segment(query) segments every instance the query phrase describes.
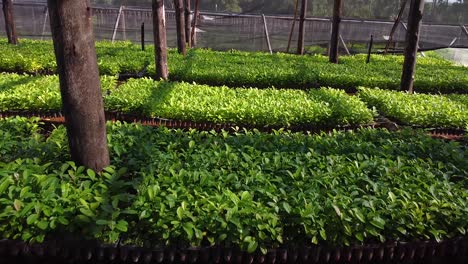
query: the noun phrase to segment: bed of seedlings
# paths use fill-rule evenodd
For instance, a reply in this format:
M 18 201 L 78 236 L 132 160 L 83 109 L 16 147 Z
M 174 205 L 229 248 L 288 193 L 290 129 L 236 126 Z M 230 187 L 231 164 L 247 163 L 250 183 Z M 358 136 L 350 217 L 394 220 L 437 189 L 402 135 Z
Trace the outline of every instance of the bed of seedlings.
M 343 57 L 338 65 L 328 64 L 326 57 L 201 50 L 191 50 L 185 59 L 171 49 L 169 57 L 171 81 L 167 82 L 143 78 L 119 80 L 118 75 L 144 77 L 154 74 L 153 50 L 141 51 L 131 43 L 97 42 L 98 61 L 101 74 L 101 86 L 107 117 L 116 121 L 108 123 L 108 143 L 113 165 L 99 174 L 70 162 L 66 132 L 62 124 L 60 91 L 51 42 L 24 40 L 20 46 L 8 46 L 3 38 L 0 42 L 0 86 L 0 236 L 0 254 L 43 256 L 60 254 L 64 259 L 133 262 L 210 262 L 261 263 L 397 261 L 453 256 L 463 259 L 467 255 L 468 203 L 468 138 L 457 141 L 435 139 L 415 127 L 468 130 L 468 69 L 434 57 L 418 59 L 415 96 L 397 91 L 403 58 L 399 56 L 374 56 L 371 64 L 365 64 L 363 55 Z M 396 131 L 364 128 L 375 124 L 386 118 Z M 16 115 L 38 116 L 56 121 L 57 127 L 38 118 L 11 117 Z M 138 121 L 159 127 L 143 126 L 131 122 Z

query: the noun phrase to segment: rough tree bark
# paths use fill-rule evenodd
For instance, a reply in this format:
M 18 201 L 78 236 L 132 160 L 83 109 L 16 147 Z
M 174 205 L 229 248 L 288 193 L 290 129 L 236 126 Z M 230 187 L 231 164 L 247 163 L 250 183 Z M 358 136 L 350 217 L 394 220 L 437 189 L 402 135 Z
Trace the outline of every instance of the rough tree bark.
M 181 54 L 186 55 L 186 44 L 185 29 L 186 31 L 185 24 L 184 5 L 183 0 L 174 0 L 175 14 L 176 19 L 177 39 L 178 52 Z
M 332 63 L 338 63 L 339 36 L 340 34 L 339 32 L 342 14 L 343 7 L 343 3 L 342 0 L 334 0 L 333 20 L 332 23 L 332 30 L 330 43 L 329 60 Z
M 14 14 L 12 0 L 3 0 L 2 3 L 3 10 L 5 22 L 5 27 L 8 40 L 8 43 L 15 45 L 19 43 L 16 31 L 16 28 L 14 20 Z
M 107 145 L 106 124 L 94 41 L 92 19 L 92 10 L 89 0 L 76 1 L 72 0 L 48 0 L 51 28 L 59 75 L 62 99 L 71 156 L 76 163 L 99 172 L 110 163 Z
M 419 44 L 420 30 L 423 13 L 425 2 L 424 0 L 411 0 L 408 22 L 408 28 L 406 36 L 406 41 L 405 56 L 401 81 L 401 90 L 406 91 L 413 93 L 414 78 L 416 62 L 417 55 Z
M 298 43 L 297 54 L 303 55 L 304 53 L 304 44 L 305 26 L 305 22 L 307 11 L 307 0 L 302 0 L 301 9 L 301 14 L 299 28 Z
M 184 0 L 185 16 L 185 32 L 186 42 L 188 47 L 191 47 L 191 4 L 190 0 Z
M 152 0 L 153 25 L 154 33 L 155 56 L 156 70 L 156 79 L 162 79 L 167 80 L 169 72 L 168 73 L 167 52 L 166 27 L 165 14 L 164 0 Z

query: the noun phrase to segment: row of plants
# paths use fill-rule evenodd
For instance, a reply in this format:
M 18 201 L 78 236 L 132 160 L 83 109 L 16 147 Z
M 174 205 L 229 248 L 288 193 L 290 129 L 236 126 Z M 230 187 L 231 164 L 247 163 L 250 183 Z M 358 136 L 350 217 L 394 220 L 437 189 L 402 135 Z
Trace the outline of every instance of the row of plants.
M 174 82 L 157 82 L 147 78 L 133 79 L 117 87 L 116 78 L 103 76 L 101 79 L 105 106 L 108 111 L 115 111 L 136 114 L 147 117 L 155 117 L 202 122 L 232 123 L 254 125 L 273 125 L 286 126 L 302 124 L 324 126 L 335 126 L 368 124 L 373 122 L 373 112 L 367 108 L 365 104 L 355 97 L 350 97 L 343 91 L 332 89 L 325 89 L 305 91 L 299 90 L 253 89 L 220 87 Z M 61 100 L 58 80 L 56 76 L 41 77 L 12 74 L 0 74 L 0 111 L 14 110 L 57 111 L 61 110 Z
M 125 244 L 149 247 L 168 246 L 189 247 L 214 245 L 237 246 L 249 252 L 291 244 L 351 245 L 388 241 L 437 240 L 465 235 L 468 227 L 468 179 L 468 148 L 458 143 L 433 139 L 416 130 L 406 130 L 396 133 L 380 130 L 363 129 L 356 132 L 336 132 L 331 134 L 311 135 L 278 131 L 269 134 L 246 130 L 233 133 L 171 130 L 164 128 L 153 128 L 132 124 L 113 123 L 108 125 L 108 138 L 113 166 L 98 174 L 69 162 L 65 129 L 61 127 L 54 130 L 47 139 L 39 131 L 37 120 L 14 118 L 0 121 L 0 238 L 37 242 L 57 238 L 74 238 L 96 239 L 104 243 L 114 243 L 119 240 Z
M 61 109 L 62 105 L 58 76 L 54 75 L 42 76 L 36 76 L 13 74 L 0 73 L 0 111 L 17 110 L 31 110 L 36 111 L 53 110 L 57 111 Z M 100 81 L 103 95 L 110 94 L 112 90 L 116 88 L 117 84 L 117 78 L 110 76 L 101 76 Z
M 365 55 L 345 56 L 340 59 L 340 64 L 330 64 L 327 57 L 319 55 L 313 56 L 299 56 L 279 53 L 273 54 L 234 51 L 226 52 L 220 52 L 203 49 L 196 49 L 190 50 L 187 56 L 183 57 L 174 50 L 169 49 L 169 60 L 170 80 L 193 82 L 217 86 L 224 85 L 231 87 L 254 87 L 263 88 L 270 87 L 293 88 L 302 88 L 332 87 L 354 91 L 359 86 L 378 87 L 385 89 L 399 89 L 403 60 L 403 56 L 388 56 L 374 55 L 370 64 L 365 63 Z M 468 68 L 461 66 L 456 66 L 451 62 L 431 56 L 426 58 L 418 58 L 417 72 L 415 78 L 415 90 L 422 93 L 468 93 Z M 8 45 L 5 39 L 0 39 L 0 70 L 14 72 L 39 73 L 56 73 L 56 65 L 51 41 L 22 40 L 21 45 L 16 46 Z M 126 42 L 118 42 L 114 44 L 107 42 L 97 42 L 96 46 L 99 68 L 102 75 L 131 74 L 137 74 L 148 65 L 146 76 L 154 76 L 154 50 L 151 46 L 145 51 L 140 51 L 139 46 Z
M 155 117 L 200 122 L 233 123 L 251 125 L 287 126 L 294 125 L 337 126 L 371 124 L 376 112 L 401 124 L 427 127 L 468 128 L 468 95 L 455 94 L 447 95 L 408 94 L 402 92 L 360 87 L 357 96 L 350 96 L 339 90 L 328 88 L 305 90 L 253 89 L 220 87 L 174 82 L 157 82 L 147 78 L 131 79 L 117 87 L 116 77 L 102 76 L 101 81 L 106 110 L 140 115 L 147 117 Z M 61 100 L 57 76 L 33 76 L 13 74 L 0 74 L 0 111 L 30 110 L 35 111 L 59 111 L 61 107 Z
M 408 94 L 403 92 L 383 90 L 375 88 L 373 89 L 361 87 L 360 86 L 358 96 L 370 106 L 376 108 L 378 112 L 385 116 L 395 120 L 400 123 L 410 125 L 422 126 L 462 128 L 468 128 L 468 95 L 455 94 L 447 95 Z
M 245 88 L 232 89 L 225 86 L 219 87 L 173 82 L 156 82 L 151 79 L 133 79 L 122 85 L 104 99 L 108 110 L 142 113 L 146 116 L 156 116 L 180 120 L 207 121 L 222 123 L 231 123 L 261 125 L 280 125 L 284 126 L 305 124 L 312 125 L 327 126 L 369 124 L 373 119 L 373 112 L 366 107 L 358 98 L 349 96 L 343 91 L 327 88 L 306 91 L 300 90 L 289 90 Z

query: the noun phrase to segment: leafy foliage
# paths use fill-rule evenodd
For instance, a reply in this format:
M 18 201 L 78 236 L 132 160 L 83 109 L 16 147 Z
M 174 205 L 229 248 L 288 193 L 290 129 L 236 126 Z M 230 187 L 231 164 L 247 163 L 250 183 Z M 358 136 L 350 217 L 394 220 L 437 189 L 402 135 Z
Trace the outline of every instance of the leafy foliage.
M 0 111 L 13 110 L 60 110 L 62 105 L 58 77 L 56 76 L 34 76 L 0 73 Z M 117 81 L 115 77 L 105 76 L 101 76 L 101 81 L 102 93 L 107 94 L 116 87 Z
M 226 87 L 214 87 L 193 84 L 172 82 L 155 82 L 149 79 L 131 79 L 106 98 L 106 107 L 111 110 L 122 110 L 140 113 L 150 116 L 156 116 L 181 120 L 204 121 L 220 122 L 225 123 L 233 122 L 245 124 L 266 125 L 280 125 L 287 126 L 293 124 L 329 125 L 333 126 L 355 124 L 366 124 L 371 122 L 373 118 L 372 112 L 357 98 L 348 96 L 342 91 L 331 89 L 312 90 L 307 92 L 298 90 L 256 89 L 252 88 L 248 89 L 241 88 L 233 89 Z
M 342 245 L 391 240 L 440 239 L 466 234 L 468 214 L 467 176 L 468 172 L 468 149 L 458 143 L 439 141 L 414 130 L 405 130 L 399 133 L 390 133 L 385 130 L 365 130 L 318 135 L 309 135 L 278 131 L 272 134 L 266 134 L 255 131 L 240 131 L 234 134 L 210 132 L 172 130 L 117 123 L 108 125 L 108 139 L 114 166 L 99 175 L 66 161 L 65 150 L 49 149 L 44 146 L 66 144 L 65 130 L 58 127 L 47 140 L 35 132 L 37 120 L 8 119 L 0 121 L 0 132 L 12 134 L 19 129 L 31 142 L 31 148 L 44 148 L 43 152 L 53 152 L 36 158 L 34 153 L 26 152 L 13 159 L 0 158 L 0 237 L 17 238 L 29 241 L 39 241 L 65 233 L 112 243 L 120 237 L 124 243 L 149 246 L 178 245 L 194 246 L 215 244 L 236 245 L 249 252 L 290 243 L 318 243 L 332 245 Z M 3 142 L 0 146 L 0 152 L 9 147 Z
M 312 91 L 265 89 L 266 90 L 252 89 L 219 87 L 173 82 L 156 82 L 150 79 L 133 79 L 116 88 L 116 79 L 112 77 L 102 76 L 101 80 L 106 109 L 113 111 L 119 111 L 135 113 L 145 116 L 155 116 L 180 120 L 201 121 L 208 121 L 224 123 L 234 122 L 243 124 L 287 126 L 301 124 L 333 126 L 367 124 L 373 121 L 373 113 L 357 98 L 348 96 L 342 91 L 330 89 L 323 89 Z M 62 107 L 57 76 L 35 77 L 12 74 L 0 74 L 0 111 L 13 110 L 58 110 Z
M 411 94 L 395 91 L 387 91 L 379 89 L 371 89 L 360 87 L 358 96 L 370 106 L 374 107 L 382 114 L 386 116 L 397 120 L 405 124 L 416 125 L 430 127 L 446 127 L 465 128 L 468 123 L 468 95 L 460 95 L 456 94 L 444 96 L 440 95 Z
M 332 87 L 354 91 L 358 86 L 377 87 L 384 89 L 399 89 L 403 60 L 403 56 L 388 56 L 374 55 L 370 64 L 365 63 L 365 55 L 348 56 L 342 57 L 339 64 L 329 64 L 326 56 L 300 56 L 278 53 L 273 55 L 257 52 L 242 52 L 238 51 L 222 52 L 200 49 L 191 50 L 187 56 L 183 57 L 171 48 L 169 55 L 170 80 L 192 82 L 217 86 L 225 85 L 231 87 L 255 87 L 260 88 L 273 87 L 306 89 L 316 87 Z M 448 61 L 433 57 L 418 58 L 417 72 L 415 78 L 415 90 L 422 93 L 468 93 L 468 71 L 466 67 L 457 66 Z M 17 71 L 31 73 L 53 73 L 57 70 L 51 42 L 23 40 L 21 45 L 17 46 L 7 45 L 5 40 L 1 38 L 0 43 L 0 69 L 6 71 Z M 127 42 L 121 42 L 114 44 L 107 42 L 97 42 L 96 46 L 100 73 L 104 75 L 114 75 L 120 73 L 138 73 L 149 63 L 148 74 L 153 76 L 155 72 L 154 59 L 154 51 L 151 46 L 145 51 L 141 51 L 138 46 Z

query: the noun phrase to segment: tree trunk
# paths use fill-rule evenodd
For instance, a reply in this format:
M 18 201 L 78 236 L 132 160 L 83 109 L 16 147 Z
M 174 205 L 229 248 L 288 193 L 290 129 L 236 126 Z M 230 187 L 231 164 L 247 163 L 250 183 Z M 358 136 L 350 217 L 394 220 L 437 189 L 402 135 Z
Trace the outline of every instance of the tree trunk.
M 190 0 L 184 0 L 185 16 L 185 32 L 186 42 L 188 47 L 191 47 L 191 5 Z
M 175 12 L 176 22 L 177 34 L 178 52 L 181 54 L 186 55 L 186 42 L 185 33 L 186 27 L 185 29 L 184 7 L 183 0 L 174 0 Z
M 417 53 L 419 44 L 419 36 L 424 7 L 425 1 L 423 0 L 411 0 L 410 11 L 408 21 L 408 28 L 406 36 L 405 61 L 404 59 L 402 78 L 401 79 L 401 90 L 406 91 L 413 94 L 414 74 L 415 70 Z
M 14 20 L 14 14 L 12 0 L 3 0 L 2 4 L 3 8 L 5 23 L 5 27 L 8 40 L 8 43 L 15 45 L 19 44 L 16 29 L 16 28 Z
M 298 45 L 297 54 L 303 55 L 304 53 L 304 45 L 305 25 L 305 20 L 307 12 L 307 0 L 302 0 L 301 9 L 301 14 L 299 28 Z
M 342 0 L 334 0 L 333 20 L 332 23 L 332 30 L 330 43 L 329 60 L 332 63 L 338 63 L 338 58 L 339 38 L 339 34 L 341 19 L 342 14 L 343 4 Z
M 167 80 L 169 72 L 168 73 L 167 52 L 166 29 L 165 13 L 164 0 L 152 0 L 153 25 L 154 33 L 154 38 L 156 65 L 156 79 L 160 79 Z
M 110 163 L 107 145 L 106 126 L 101 88 L 94 41 L 91 4 L 89 0 L 78 1 L 72 0 L 48 0 L 51 28 L 60 82 L 60 86 L 63 104 L 63 112 L 65 117 L 71 157 L 76 163 L 99 172 Z

